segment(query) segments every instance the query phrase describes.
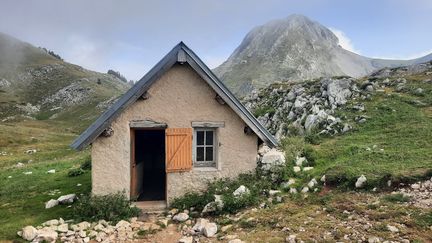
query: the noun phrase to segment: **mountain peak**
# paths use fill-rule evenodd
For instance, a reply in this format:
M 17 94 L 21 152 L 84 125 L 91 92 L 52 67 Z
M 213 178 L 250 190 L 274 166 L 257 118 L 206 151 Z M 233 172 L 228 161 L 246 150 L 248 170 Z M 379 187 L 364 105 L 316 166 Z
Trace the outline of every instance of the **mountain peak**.
M 257 88 L 261 88 L 278 81 L 290 81 L 345 75 L 356 77 L 366 75 L 381 68 L 389 66 L 393 67 L 412 64 L 418 60 L 403 61 L 397 60 L 383 60 L 364 57 L 346 50 L 339 46 L 339 40 L 331 30 L 317 22 L 299 14 L 294 14 L 284 18 L 271 21 L 252 29 L 245 37 L 241 43 L 227 60 L 213 71 L 237 94 L 241 96 Z

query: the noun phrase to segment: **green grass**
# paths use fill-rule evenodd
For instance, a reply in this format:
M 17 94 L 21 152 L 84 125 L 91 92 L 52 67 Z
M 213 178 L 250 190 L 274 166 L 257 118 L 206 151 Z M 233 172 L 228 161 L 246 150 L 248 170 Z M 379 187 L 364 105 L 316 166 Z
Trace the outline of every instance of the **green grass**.
M 72 209 L 62 205 L 49 209 L 45 209 L 45 202 L 51 199 L 55 199 L 62 195 L 73 193 L 78 194 L 90 192 L 90 171 L 76 177 L 67 177 L 68 171 L 72 168 L 76 168 L 88 158 L 88 151 L 76 153 L 67 147 L 75 135 L 64 132 L 62 124 L 47 123 L 47 121 L 32 121 L 15 124 L 0 125 L 0 133 L 2 138 L 0 142 L 0 150 L 8 152 L 8 156 L 0 156 L 0 216 L 0 239 L 12 240 L 16 238 L 16 232 L 26 225 L 37 225 L 47 220 L 61 217 L 68 220 L 71 216 Z M 39 150 L 35 154 L 27 155 L 24 151 L 31 148 Z M 24 162 L 24 168 L 13 168 L 17 162 Z M 56 174 L 48 174 L 47 170 L 56 169 Z M 33 172 L 30 176 L 22 173 L 29 171 Z M 48 195 L 55 190 L 60 191 L 54 195 Z M 78 183 L 83 185 L 77 187 Z M 26 162 L 31 159 L 31 163 Z
M 366 110 L 363 114 L 370 117 L 366 123 L 355 125 L 356 129 L 346 135 L 329 138 L 320 138 L 320 145 L 315 145 L 313 155 L 316 165 L 311 175 L 318 176 L 325 174 L 330 183 L 340 186 L 344 186 L 352 188 L 357 178 L 363 174 L 368 178 L 367 183 L 369 187 L 382 186 L 389 180 L 396 182 L 409 182 L 431 175 L 432 163 L 432 133 L 431 86 L 423 97 L 418 97 L 405 93 L 401 94 L 397 93 L 376 94 L 371 100 L 365 102 Z M 348 109 L 340 111 L 341 115 L 345 115 L 351 120 L 360 113 L 352 111 Z M 413 100 L 419 100 L 426 105 L 419 105 Z M 416 87 L 416 83 L 409 83 L 412 88 Z

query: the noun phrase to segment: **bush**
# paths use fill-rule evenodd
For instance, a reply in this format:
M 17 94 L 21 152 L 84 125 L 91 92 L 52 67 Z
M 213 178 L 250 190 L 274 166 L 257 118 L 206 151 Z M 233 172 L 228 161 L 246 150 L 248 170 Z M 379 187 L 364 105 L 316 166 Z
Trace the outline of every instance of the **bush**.
M 73 216 L 75 220 L 80 221 L 87 221 L 92 222 L 97 221 L 102 219 L 113 222 L 114 224 L 121 220 L 126 220 L 132 217 L 137 217 L 140 213 L 140 209 L 134 206 L 131 206 L 131 202 L 127 198 L 125 195 L 125 192 L 117 192 L 119 193 L 105 195 L 101 196 L 96 196 L 86 195 L 79 198 L 73 209 Z
M 91 164 L 91 158 L 89 155 L 84 162 L 80 165 L 80 168 L 83 170 L 91 170 L 92 165 Z
M 70 177 L 75 177 L 83 174 L 86 172 L 83 169 L 79 168 L 72 168 L 74 169 L 70 169 L 68 173 L 69 178 Z
M 236 179 L 224 178 L 214 181 L 208 184 L 206 192 L 200 193 L 192 192 L 194 193 L 188 193 L 181 197 L 175 199 L 171 205 L 173 208 L 177 208 L 181 210 L 193 208 L 199 212 L 201 212 L 207 203 L 214 201 L 214 195 L 222 195 L 224 206 L 222 210 L 215 212 L 215 214 L 232 213 L 238 212 L 241 209 L 255 205 L 260 201 L 260 196 L 266 191 L 272 188 L 272 182 L 268 176 L 264 176 L 258 171 L 251 173 L 240 174 Z M 251 192 L 240 197 L 234 197 L 232 193 L 241 185 L 246 186 Z

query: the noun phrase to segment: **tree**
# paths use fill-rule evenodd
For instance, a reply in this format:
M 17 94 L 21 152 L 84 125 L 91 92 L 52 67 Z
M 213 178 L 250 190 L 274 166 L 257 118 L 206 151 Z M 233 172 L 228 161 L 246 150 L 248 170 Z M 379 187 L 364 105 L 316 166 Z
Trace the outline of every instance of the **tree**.
M 122 75 L 121 76 L 120 72 L 112 70 L 113 69 L 109 69 L 107 73 L 116 77 L 122 81 L 126 83 L 128 82 L 126 78 Z

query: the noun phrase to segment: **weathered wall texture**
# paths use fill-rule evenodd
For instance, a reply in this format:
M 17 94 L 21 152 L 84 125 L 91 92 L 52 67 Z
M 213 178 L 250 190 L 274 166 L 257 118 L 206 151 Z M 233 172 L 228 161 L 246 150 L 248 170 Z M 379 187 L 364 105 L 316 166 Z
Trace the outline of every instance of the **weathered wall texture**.
M 182 128 L 191 127 L 191 121 L 225 121 L 225 127 L 219 128 L 217 132 L 220 145 L 218 151 L 218 169 L 204 171 L 194 168 L 191 172 L 175 173 L 168 173 L 167 178 L 167 190 L 168 202 L 188 191 L 205 189 L 207 180 L 223 177 L 233 177 L 242 172 L 253 170 L 256 165 L 257 144 L 258 136 L 244 134 L 245 123 L 226 105 L 219 104 L 215 99 L 216 93 L 187 65 L 176 65 L 156 81 L 148 91 L 149 99 L 145 100 L 139 100 L 128 108 L 113 122 L 112 127 L 115 133 L 110 137 L 100 137 L 93 142 L 92 149 L 92 189 L 94 194 L 104 194 L 124 190 L 129 196 L 130 184 L 130 150 L 131 146 L 129 122 L 133 120 L 151 119 L 158 122 L 166 122 L 170 128 Z

